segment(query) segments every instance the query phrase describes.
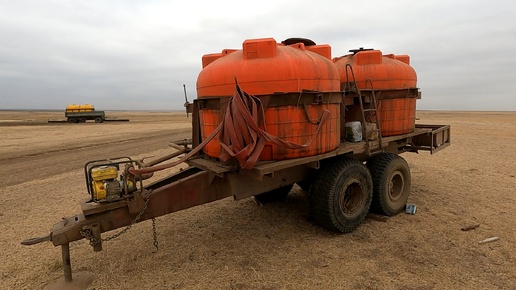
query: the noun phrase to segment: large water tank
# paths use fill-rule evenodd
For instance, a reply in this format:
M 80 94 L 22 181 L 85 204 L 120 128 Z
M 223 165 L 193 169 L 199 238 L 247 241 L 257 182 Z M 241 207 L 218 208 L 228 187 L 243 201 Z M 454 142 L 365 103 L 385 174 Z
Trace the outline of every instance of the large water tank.
M 287 44 L 278 43 L 272 38 L 244 40 L 242 49 L 225 49 L 220 53 L 204 55 L 202 59 L 203 68 L 197 79 L 197 96 L 203 101 L 199 110 L 201 137 L 204 141 L 219 125 L 227 101 L 235 94 L 235 78 L 243 91 L 260 98 L 265 105 L 265 127 L 267 132 L 277 136 L 286 141 L 302 144 L 314 137 L 317 126 L 308 122 L 317 120 L 324 110 L 329 110 L 331 114 L 329 119 L 322 127 L 311 146 L 303 149 L 288 149 L 268 142 L 260 156 L 260 160 L 278 160 L 319 154 L 333 150 L 340 145 L 340 79 L 338 70 L 331 60 L 331 47 L 327 45 L 312 45 L 312 43 L 300 41 L 295 43 L 287 42 Z M 203 148 L 204 152 L 210 157 L 218 157 L 221 149 L 219 141 L 215 138 Z
M 344 85 L 349 82 L 353 82 L 353 76 L 348 65 L 351 66 L 358 88 L 365 91 L 374 89 L 377 101 L 379 119 L 382 136 L 388 136 L 399 135 L 413 132 L 415 125 L 415 117 L 417 93 L 417 76 L 415 71 L 410 65 L 410 59 L 408 55 L 395 55 L 393 54 L 383 55 L 380 50 L 367 50 L 360 49 L 351 51 L 355 53 L 332 59 L 339 70 L 341 81 Z M 349 113 L 350 118 L 355 114 Z

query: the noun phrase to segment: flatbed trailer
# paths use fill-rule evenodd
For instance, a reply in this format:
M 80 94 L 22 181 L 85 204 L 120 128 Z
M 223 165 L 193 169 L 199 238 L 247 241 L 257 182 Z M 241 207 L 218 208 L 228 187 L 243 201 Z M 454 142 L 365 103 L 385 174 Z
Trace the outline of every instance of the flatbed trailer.
M 73 112 L 65 111 L 65 118 L 66 116 L 68 122 L 71 123 L 79 123 L 84 122 L 88 120 L 93 120 L 97 123 L 101 123 L 105 121 L 105 112 L 103 111 L 97 111 L 93 110 L 95 111 L 83 112 Z
M 89 240 L 95 252 L 102 250 L 102 243 L 114 237 L 102 238 L 101 233 L 125 227 L 121 232 L 125 232 L 132 224 L 229 197 L 239 200 L 253 196 L 266 199 L 277 199 L 286 196 L 295 182 L 310 194 L 311 202 L 316 204 L 316 218 L 322 226 L 330 230 L 340 232 L 349 232 L 358 226 L 368 212 L 373 189 L 367 186 L 379 187 L 373 176 L 371 185 L 367 185 L 356 172 L 349 175 L 348 169 L 358 170 L 368 175 L 375 170 L 363 165 L 378 156 L 391 157 L 407 152 L 429 151 L 432 155 L 450 145 L 450 125 L 426 125 L 416 124 L 415 129 L 412 133 L 396 136 L 386 137 L 373 141 L 365 140 L 358 142 L 342 142 L 338 148 L 329 152 L 313 156 L 277 161 L 258 161 L 252 170 L 244 170 L 237 165 L 223 164 L 218 160 L 204 155 L 201 151 L 191 152 L 201 145 L 197 104 L 195 102 L 188 107 L 193 116 L 192 139 L 173 142 L 169 145 L 178 151 L 144 165 L 127 157 L 116 158 L 108 160 L 93 161 L 85 166 L 86 187 L 91 195 L 91 166 L 116 163 L 120 165 L 133 164 L 137 167 L 148 168 L 175 157 L 186 155 L 181 159 L 188 167 L 143 187 L 142 180 L 134 182 L 142 185 L 139 189 L 124 197 L 110 202 L 97 202 L 93 196 L 81 202 L 81 212 L 71 217 L 64 218 L 53 226 L 49 234 L 42 237 L 25 240 L 21 243 L 28 246 L 50 240 L 53 245 L 62 247 L 64 277 L 48 289 L 57 289 L 94 279 L 88 271 L 73 275 L 70 260 L 69 243 L 85 238 Z M 398 183 L 401 177 L 403 191 L 407 183 L 410 188 L 410 173 L 404 173 L 401 169 L 394 172 L 387 183 Z M 345 202 L 347 193 L 352 193 L 351 201 L 358 199 L 347 213 Z M 327 182 L 339 186 L 343 182 L 347 184 L 347 188 L 328 191 Z M 360 207 L 360 200 L 365 200 L 364 208 L 354 213 L 353 208 Z M 334 173 L 333 181 L 327 172 Z M 340 207 L 341 211 L 335 211 L 335 207 Z M 347 175 L 348 181 L 341 180 Z M 329 204 L 325 209 L 323 203 Z M 346 224 L 348 218 L 352 223 Z

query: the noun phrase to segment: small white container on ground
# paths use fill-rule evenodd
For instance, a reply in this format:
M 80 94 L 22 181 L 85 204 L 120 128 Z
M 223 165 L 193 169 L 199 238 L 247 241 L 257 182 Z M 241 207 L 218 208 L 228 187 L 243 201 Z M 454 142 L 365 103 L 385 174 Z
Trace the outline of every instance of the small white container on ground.
M 413 216 L 416 212 L 417 206 L 414 204 L 406 204 L 405 209 L 405 213 L 412 214 Z

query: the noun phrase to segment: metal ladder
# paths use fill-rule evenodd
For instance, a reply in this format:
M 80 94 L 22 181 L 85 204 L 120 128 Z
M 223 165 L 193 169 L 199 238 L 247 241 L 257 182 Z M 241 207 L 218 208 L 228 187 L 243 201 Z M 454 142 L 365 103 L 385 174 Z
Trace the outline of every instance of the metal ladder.
M 367 155 L 377 154 L 383 152 L 382 136 L 381 131 L 376 99 L 371 79 L 366 79 L 366 88 L 369 83 L 371 86 L 371 100 L 369 100 L 369 107 L 364 109 L 364 97 L 361 93 L 357 85 L 355 77 L 352 66 L 350 64 L 346 64 L 346 85 L 345 90 L 351 91 L 355 92 L 358 96 L 361 113 L 362 121 L 362 127 L 363 137 L 366 143 L 366 151 Z M 377 131 L 378 137 L 378 146 L 377 150 L 371 152 L 371 146 L 370 141 L 368 137 L 368 133 L 373 131 L 370 131 L 367 130 L 366 121 L 366 112 L 370 114 L 374 114 L 376 123 L 376 128 L 374 131 Z M 354 85 L 354 90 L 351 89 L 348 72 L 348 66 L 353 79 L 352 81 Z

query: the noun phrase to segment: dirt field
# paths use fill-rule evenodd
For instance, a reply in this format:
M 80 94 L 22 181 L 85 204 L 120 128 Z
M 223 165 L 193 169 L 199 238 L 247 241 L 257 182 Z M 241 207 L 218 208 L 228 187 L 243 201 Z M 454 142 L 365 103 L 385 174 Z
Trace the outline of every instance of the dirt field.
M 412 194 L 408 202 L 418 205 L 416 215 L 401 214 L 384 222 L 368 219 L 353 233 L 344 235 L 332 234 L 313 224 L 308 214 L 308 200 L 299 188 L 295 186 L 287 201 L 259 206 L 251 199 L 235 202 L 230 198 L 158 218 L 156 223 L 160 250 L 153 254 L 151 221 L 136 224 L 127 234 L 104 244 L 104 251 L 95 253 L 85 240 L 71 243 L 72 271 L 87 271 L 95 273 L 95 280 L 89 289 L 383 289 L 516 289 L 516 112 L 417 112 L 420 124 L 452 124 L 452 146 L 434 155 L 404 153 L 412 172 Z M 0 246 L 3 253 L 0 259 L 0 289 L 40 289 L 62 275 L 60 248 L 47 243 L 29 247 L 19 245 L 22 239 L 48 234 L 53 224 L 80 211 L 79 202 L 86 197 L 82 167 L 89 160 L 121 156 L 143 157 L 150 156 L 158 157 L 172 152 L 167 145 L 169 141 L 189 137 L 190 125 L 184 114 L 159 112 L 107 112 L 110 117 L 130 118 L 130 122 L 94 124 L 45 124 L 46 119 L 61 118 L 62 112 L 0 112 Z M 501 238 L 493 243 L 479 244 L 480 240 L 495 236 Z M 481 224 L 476 230 L 461 231 L 462 226 Z

